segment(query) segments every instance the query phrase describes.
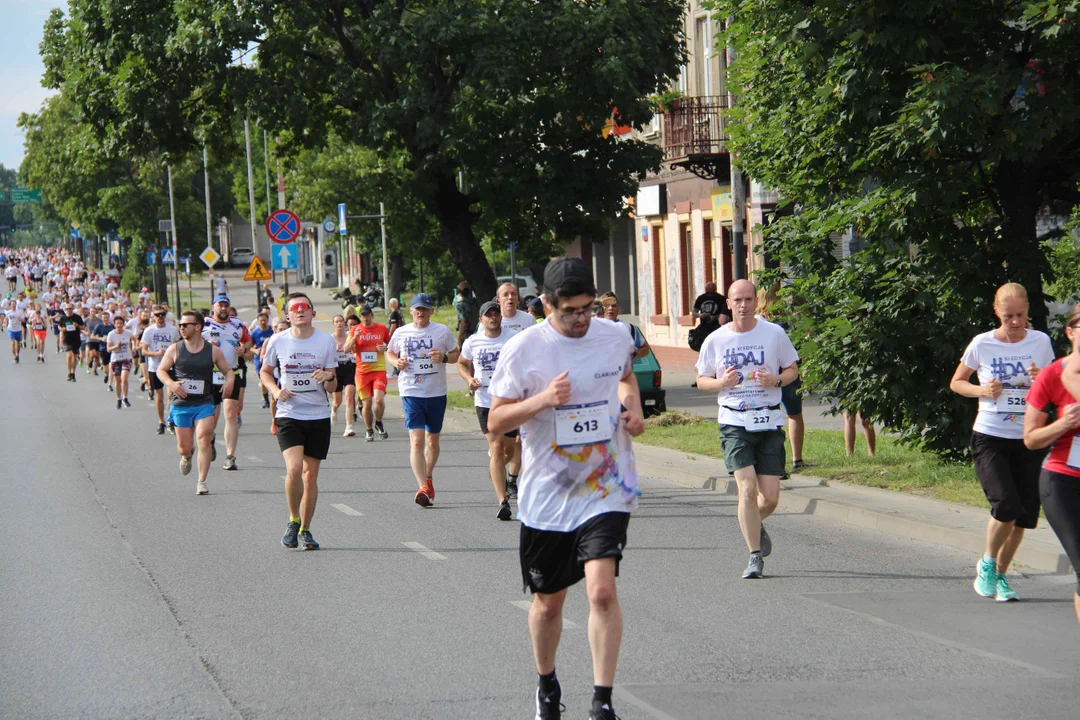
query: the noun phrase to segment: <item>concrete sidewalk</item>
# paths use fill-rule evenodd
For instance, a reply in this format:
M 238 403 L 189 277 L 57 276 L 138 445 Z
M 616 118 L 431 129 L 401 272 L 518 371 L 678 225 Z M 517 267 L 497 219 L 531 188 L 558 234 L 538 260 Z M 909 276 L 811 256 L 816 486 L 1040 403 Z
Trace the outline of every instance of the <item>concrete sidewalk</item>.
M 782 483 L 778 510 L 832 520 L 863 528 L 873 529 L 899 537 L 941 544 L 972 553 L 973 561 L 984 551 L 987 512 L 981 509 L 887 490 L 845 484 L 806 475 L 794 475 Z M 736 482 L 725 471 L 722 460 L 702 455 L 686 453 L 635 442 L 634 449 L 639 474 L 675 482 L 688 487 L 713 491 L 728 495 L 737 495 Z M 1062 546 L 1046 522 L 1041 522 L 1038 528 L 1028 531 L 1013 563 L 1019 566 L 1050 573 L 1068 573 L 1071 566 Z M 449 431 L 480 433 L 474 413 L 448 408 L 444 426 Z M 387 405 L 400 411 L 400 396 L 387 395 Z

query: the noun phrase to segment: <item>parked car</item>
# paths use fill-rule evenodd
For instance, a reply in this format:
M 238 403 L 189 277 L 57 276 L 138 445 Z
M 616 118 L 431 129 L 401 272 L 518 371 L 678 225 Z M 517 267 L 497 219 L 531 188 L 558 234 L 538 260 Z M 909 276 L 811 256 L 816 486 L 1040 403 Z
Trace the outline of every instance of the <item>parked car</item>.
M 531 274 L 518 274 L 514 280 L 511 276 L 498 276 L 497 280 L 500 285 L 509 282 L 515 282 L 518 289 L 520 299 L 523 305 L 528 303 L 532 299 L 540 295 L 540 289 L 538 285 Z
M 633 371 L 638 383 L 644 417 L 654 416 L 666 411 L 666 392 L 662 387 L 662 371 L 659 363 L 651 348 L 647 355 L 633 360 Z
M 255 256 L 253 250 L 249 248 L 233 248 L 230 257 L 230 267 L 245 267 L 249 266 Z

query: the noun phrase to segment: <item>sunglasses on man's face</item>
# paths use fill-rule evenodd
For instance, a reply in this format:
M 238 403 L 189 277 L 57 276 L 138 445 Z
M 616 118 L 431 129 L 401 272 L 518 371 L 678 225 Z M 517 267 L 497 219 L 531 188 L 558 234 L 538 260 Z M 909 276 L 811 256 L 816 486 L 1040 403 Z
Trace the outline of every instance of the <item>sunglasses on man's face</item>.
M 167 313 L 163 312 L 157 312 L 153 313 L 154 317 L 165 317 Z
M 304 303 L 295 303 L 289 307 L 289 312 L 294 312 L 311 311 L 312 309 L 311 305 Z
M 195 322 L 187 323 L 182 322 L 178 324 L 180 328 L 189 327 L 200 327 L 200 323 L 193 323 Z

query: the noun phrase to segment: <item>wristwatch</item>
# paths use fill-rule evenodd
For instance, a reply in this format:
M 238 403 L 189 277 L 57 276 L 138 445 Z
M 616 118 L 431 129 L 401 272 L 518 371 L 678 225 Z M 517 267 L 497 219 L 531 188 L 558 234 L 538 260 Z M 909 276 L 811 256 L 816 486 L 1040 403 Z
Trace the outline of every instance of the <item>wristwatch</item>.
M 782 388 L 782 379 L 778 377 L 776 384 L 777 389 L 778 388 Z

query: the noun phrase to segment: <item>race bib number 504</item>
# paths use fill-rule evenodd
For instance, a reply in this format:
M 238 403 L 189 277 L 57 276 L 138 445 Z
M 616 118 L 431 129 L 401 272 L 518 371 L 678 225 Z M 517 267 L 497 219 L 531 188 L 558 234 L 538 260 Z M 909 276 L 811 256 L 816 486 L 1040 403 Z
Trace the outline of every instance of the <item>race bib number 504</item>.
M 425 375 L 437 373 L 434 361 L 429 357 L 411 357 L 409 360 L 409 372 L 414 375 Z

